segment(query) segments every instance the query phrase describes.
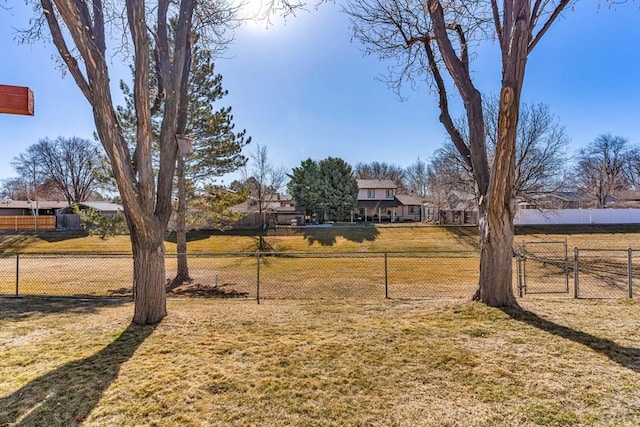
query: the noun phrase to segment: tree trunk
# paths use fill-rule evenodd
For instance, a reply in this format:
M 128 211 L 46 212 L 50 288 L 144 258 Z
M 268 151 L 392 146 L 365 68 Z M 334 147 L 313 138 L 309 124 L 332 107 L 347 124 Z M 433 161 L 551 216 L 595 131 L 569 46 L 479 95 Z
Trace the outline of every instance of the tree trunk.
M 174 279 L 172 285 L 177 287 L 184 282 L 190 280 L 187 256 L 187 238 L 186 215 L 187 210 L 186 191 L 185 166 L 185 161 L 183 155 L 178 155 L 176 172 L 177 178 L 178 204 L 176 214 L 176 221 L 177 265 L 176 277 Z
M 494 307 L 520 308 L 512 290 L 513 237 L 514 239 L 513 221 L 509 218 L 510 214 L 509 210 L 504 210 L 501 216 L 494 211 L 487 212 L 482 205 L 479 209 L 479 225 L 481 254 L 480 255 L 480 275 L 478 288 L 472 299 Z
M 481 261 L 479 287 L 473 298 L 490 306 L 519 308 L 512 289 L 512 275 L 515 204 L 514 188 L 515 174 L 515 152 L 521 90 L 523 84 L 528 52 L 528 44 L 531 33 L 528 24 L 531 20 L 530 11 L 530 4 L 528 0 L 517 0 L 504 3 L 504 29 L 501 42 L 502 57 L 502 86 L 500 97 L 498 120 L 498 139 L 496 144 L 493 167 L 487 193 L 479 200 L 480 222 Z
M 134 266 L 133 270 L 134 276 L 135 304 L 133 322 L 139 324 L 154 324 L 163 319 L 167 314 L 166 303 L 166 278 L 164 256 L 164 232 L 155 230 L 148 234 L 132 228 L 131 233 Z

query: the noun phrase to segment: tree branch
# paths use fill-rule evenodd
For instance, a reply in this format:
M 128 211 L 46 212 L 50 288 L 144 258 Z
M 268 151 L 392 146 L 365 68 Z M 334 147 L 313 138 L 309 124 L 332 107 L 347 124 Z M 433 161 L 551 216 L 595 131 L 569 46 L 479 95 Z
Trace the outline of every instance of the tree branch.
M 497 2 L 496 0 L 491 0 L 491 4 L 492 10 L 495 29 L 499 44 L 502 45 L 503 37 L 502 25 L 501 23 L 499 11 L 498 7 Z
M 531 53 L 531 52 L 547 31 L 560 14 L 570 2 L 572 0 L 561 0 L 542 27 L 535 36 L 533 36 L 529 44 L 527 53 Z M 537 10 L 540 4 L 538 4 L 540 0 L 538 0 L 534 8 L 534 13 L 531 17 L 532 24 L 538 20 L 539 14 L 543 11 Z M 533 31 L 533 28 L 530 28 L 531 32 Z
M 151 211 L 154 203 L 155 189 L 153 167 L 150 161 L 146 161 L 152 157 L 151 136 L 151 116 L 148 104 L 150 98 L 149 93 L 149 41 L 146 29 L 146 22 L 144 2 L 136 1 L 127 3 L 127 15 L 135 53 L 134 60 L 134 103 L 137 121 L 136 134 L 136 146 L 134 162 L 137 168 L 141 201 L 147 211 Z
M 89 103 L 93 105 L 93 96 L 87 80 L 82 72 L 76 59 L 69 51 L 55 13 L 53 5 L 50 0 L 41 0 L 43 11 L 52 35 L 53 42 L 60 54 L 76 83 Z
M 434 53 L 428 41 L 424 44 L 429 63 L 429 67 L 437 87 L 439 98 L 439 107 L 441 111 L 439 118 L 441 122 L 444 126 L 467 166 L 472 170 L 473 168 L 470 151 L 459 131 L 454 124 L 449 111 L 447 92 L 445 84 L 436 62 Z

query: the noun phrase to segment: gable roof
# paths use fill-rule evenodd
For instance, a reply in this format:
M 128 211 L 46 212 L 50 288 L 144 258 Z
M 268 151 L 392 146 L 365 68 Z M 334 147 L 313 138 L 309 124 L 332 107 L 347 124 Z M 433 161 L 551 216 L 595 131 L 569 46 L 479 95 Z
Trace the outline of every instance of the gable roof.
M 396 189 L 397 185 L 391 180 L 385 179 L 358 179 L 357 184 L 359 189 Z
M 415 195 L 409 194 L 396 194 L 395 197 L 397 200 L 401 205 L 410 206 L 420 206 L 424 203 L 423 202 L 421 198 Z

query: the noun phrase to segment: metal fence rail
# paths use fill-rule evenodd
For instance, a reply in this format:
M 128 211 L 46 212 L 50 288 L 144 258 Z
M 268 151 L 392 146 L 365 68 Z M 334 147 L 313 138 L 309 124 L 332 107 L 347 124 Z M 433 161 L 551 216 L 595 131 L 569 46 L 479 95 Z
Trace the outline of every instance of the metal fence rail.
M 168 285 L 170 296 L 199 296 L 260 299 L 377 298 L 469 298 L 476 289 L 479 272 L 479 253 L 474 251 L 377 252 L 326 252 L 199 253 L 188 254 L 190 281 L 174 286 Z M 640 250 L 574 249 L 572 258 L 566 256 L 566 247 L 554 242 L 547 245 L 527 244 L 515 252 L 514 291 L 520 290 L 520 296 L 559 292 L 574 298 L 629 298 L 638 295 L 633 289 L 634 281 L 640 279 L 640 270 L 635 269 Z M 131 254 L 68 254 L 36 254 L 0 255 L 0 295 L 22 295 L 76 297 L 131 297 L 133 293 L 133 263 Z M 169 254 L 164 258 L 168 281 L 176 276 L 177 256 Z

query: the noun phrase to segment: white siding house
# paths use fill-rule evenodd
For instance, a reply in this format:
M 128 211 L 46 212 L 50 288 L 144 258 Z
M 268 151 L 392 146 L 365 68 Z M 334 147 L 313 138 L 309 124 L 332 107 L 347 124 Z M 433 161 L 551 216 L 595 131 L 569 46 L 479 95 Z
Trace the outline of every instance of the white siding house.
M 416 195 L 397 194 L 397 185 L 391 180 L 369 180 L 361 179 L 357 181 L 359 190 L 356 207 L 356 213 L 358 218 L 367 221 L 381 222 L 386 221 L 394 222 L 401 221 L 420 221 L 423 219 L 422 202 Z

